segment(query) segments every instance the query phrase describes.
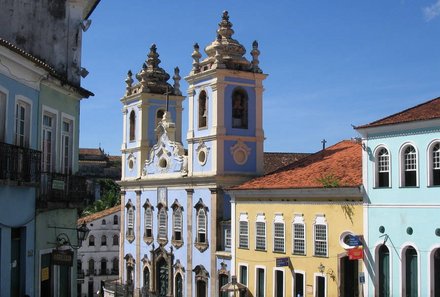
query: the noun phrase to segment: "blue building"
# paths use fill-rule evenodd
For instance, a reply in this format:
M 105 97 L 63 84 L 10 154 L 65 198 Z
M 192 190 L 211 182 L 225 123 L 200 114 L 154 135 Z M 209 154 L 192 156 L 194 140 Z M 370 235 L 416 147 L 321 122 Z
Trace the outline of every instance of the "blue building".
M 253 60 L 249 61 L 244 57 L 245 47 L 231 37 L 234 32 L 227 12 L 224 12 L 217 33 L 217 38 L 204 49 L 208 57 L 202 59 L 198 43 L 194 45 L 192 69 L 188 77 L 189 122 L 187 135 L 188 149 L 182 146 L 182 102 L 184 98 L 179 88 L 180 77 L 178 67 L 174 71 L 172 87 L 167 81 L 170 77 L 159 65 L 160 61 L 156 46 L 152 46 L 142 70 L 134 76 L 138 82 L 134 84 L 133 75 L 129 70 L 125 96 L 121 99 L 123 106 L 123 126 L 121 198 L 121 225 L 120 280 L 137 296 L 219 296 L 221 286 L 230 281 L 231 258 L 230 199 L 224 192 L 225 188 L 238 184 L 263 173 L 263 150 L 264 134 L 262 126 L 262 82 L 266 77 L 258 66 L 259 51 L 257 42 L 253 43 L 251 53 Z
M 355 129 L 362 135 L 363 145 L 363 176 L 366 193 L 364 215 L 364 232 L 366 245 L 364 260 L 368 274 L 366 278 L 366 296 L 440 296 L 440 227 L 438 219 L 440 211 L 440 99 L 440 97 Z

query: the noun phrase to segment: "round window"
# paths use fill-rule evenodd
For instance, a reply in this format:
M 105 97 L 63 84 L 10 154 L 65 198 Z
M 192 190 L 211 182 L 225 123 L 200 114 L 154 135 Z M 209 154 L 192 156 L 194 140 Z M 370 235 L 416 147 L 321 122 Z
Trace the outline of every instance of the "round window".
M 205 164 L 207 160 L 206 156 L 206 152 L 204 150 L 200 150 L 202 151 L 199 151 L 198 156 L 198 160 L 199 162 L 202 166 L 205 165 Z
M 128 166 L 130 170 L 132 170 L 134 166 L 134 162 L 131 158 L 128 163 Z

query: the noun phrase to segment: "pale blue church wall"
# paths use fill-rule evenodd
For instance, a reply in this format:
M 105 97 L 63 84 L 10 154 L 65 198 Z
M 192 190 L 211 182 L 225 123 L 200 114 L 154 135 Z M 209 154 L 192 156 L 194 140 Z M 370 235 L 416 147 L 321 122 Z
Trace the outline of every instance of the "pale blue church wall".
M 255 89 L 252 87 L 236 85 L 231 84 L 226 86 L 225 91 L 224 110 L 224 114 L 225 118 L 224 123 L 226 130 L 226 135 L 252 136 L 256 136 L 256 98 Z M 248 98 L 248 129 L 232 128 L 232 92 L 237 88 L 243 89 L 247 92 Z
M 368 178 L 368 197 L 371 203 L 390 203 L 394 204 L 415 203 L 439 203 L 440 187 L 432 187 L 428 186 L 428 156 L 428 148 L 431 142 L 436 139 L 440 141 L 440 126 L 429 130 L 415 130 L 405 131 L 405 135 L 399 134 L 377 135 L 369 136 L 368 140 L 367 151 L 368 160 L 366 169 Z M 400 151 L 403 145 L 411 143 L 417 149 L 418 165 L 418 187 L 400 187 Z M 391 157 L 391 188 L 374 188 L 375 170 L 375 161 L 374 159 L 375 149 L 382 145 L 387 148 Z
M 193 158 L 192 162 L 193 166 L 193 172 L 198 173 L 210 172 L 212 170 L 213 158 L 215 158 L 214 154 L 212 149 L 213 143 L 212 141 L 205 141 L 204 143 L 208 149 L 208 153 L 206 163 L 203 165 L 200 164 L 198 160 L 198 155 L 197 150 L 198 144 L 193 145 L 193 152 L 192 156 Z
M 137 143 L 140 137 L 141 126 L 141 122 L 139 116 L 139 108 L 137 107 L 138 101 L 134 101 L 139 99 L 140 98 L 136 98 L 131 100 L 127 103 L 126 109 L 127 107 L 126 122 L 125 129 L 126 141 L 126 145 L 128 149 L 132 148 L 137 147 Z M 135 138 L 134 140 L 130 140 L 130 115 L 133 110 L 135 114 Z
M 138 173 L 136 163 L 140 162 L 142 164 L 141 168 L 143 168 L 143 165 L 145 160 L 141 162 L 141 160 L 140 159 L 140 154 L 137 152 L 134 154 L 136 158 L 136 162 L 132 169 L 130 169 L 128 163 L 130 162 L 125 162 L 125 178 L 130 179 L 128 178 L 133 178 L 138 177 Z
M 131 254 L 136 260 L 136 265 L 140 264 L 140 260 L 136 259 L 136 238 L 139 236 L 143 237 L 143 234 L 139 234 L 135 231 L 135 239 L 131 244 L 126 238 L 126 236 L 124 236 L 125 241 L 124 242 L 124 256 L 128 254 Z M 136 223 L 140 218 L 137 217 L 136 194 L 134 191 L 127 191 L 125 195 L 125 199 L 124 204 L 125 218 L 127 218 L 127 209 L 125 206 L 131 199 L 131 203 L 135 206 L 135 217 L 134 226 L 136 226 Z M 127 225 L 128 221 L 129 220 L 125 219 L 125 222 L 120 222 L 124 224 L 124 234 L 127 234 Z M 124 280 L 126 276 L 124 275 Z
M 238 141 L 224 141 L 224 167 L 225 171 L 234 172 L 251 172 L 255 173 L 256 169 L 257 162 L 256 157 L 256 142 L 244 142 L 246 146 L 250 148 L 250 152 L 247 159 L 246 163 L 242 165 L 236 164 L 231 153 L 231 149 Z
M 193 240 L 194 242 L 197 235 L 197 215 L 196 210 L 194 207 L 198 202 L 200 198 L 208 209 L 207 216 L 207 236 L 208 242 L 211 242 L 211 237 L 214 235 L 210 233 L 211 228 L 211 224 L 216 222 L 212 222 L 211 191 L 207 188 L 203 188 L 199 189 L 194 189 L 193 198 L 193 209 L 192 207 L 193 215 Z M 208 272 L 212 271 L 210 263 L 212 248 L 210 245 L 204 252 L 200 252 L 197 248 L 193 248 L 192 263 L 193 269 L 198 265 L 203 265 Z M 207 296 L 216 296 L 210 292 L 210 283 L 214 278 L 210 275 L 207 286 Z M 193 288 L 196 288 L 194 273 L 192 273 Z
M 37 149 L 37 145 L 38 111 L 38 101 L 39 91 L 31 88 L 27 86 L 5 76 L 0 73 L 0 90 L 7 92 L 7 105 L 6 116 L 7 114 L 6 123 L 6 128 L 5 135 L 6 143 L 13 144 L 15 140 L 15 105 L 16 99 L 18 99 L 22 96 L 29 100 L 31 104 L 30 131 L 30 148 Z
M 195 89 L 194 98 L 193 110 L 194 118 L 194 137 L 204 137 L 210 135 L 211 130 L 213 121 L 213 103 L 212 88 L 208 86 L 203 86 L 205 87 Z M 207 96 L 207 126 L 203 128 L 199 128 L 199 96 L 201 91 L 205 91 Z

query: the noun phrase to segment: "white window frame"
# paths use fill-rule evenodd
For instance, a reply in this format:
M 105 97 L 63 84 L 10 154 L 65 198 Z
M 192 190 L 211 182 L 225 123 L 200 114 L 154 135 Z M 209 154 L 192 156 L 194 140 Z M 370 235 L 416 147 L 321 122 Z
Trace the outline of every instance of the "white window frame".
M 306 227 L 306 223 L 305 225 L 303 214 L 294 214 L 294 219 L 292 223 L 292 254 L 297 255 L 306 255 L 307 253 L 307 247 L 306 234 L 307 234 Z M 302 240 L 304 248 L 303 252 L 301 253 L 295 252 L 295 243 L 296 239 L 298 241 Z M 296 236 L 295 229 L 295 225 L 302 225 L 303 229 L 303 238 L 297 238 Z
M 174 240 L 176 240 L 175 237 L 176 232 L 180 232 L 180 237 L 181 237 L 179 241 L 183 241 L 183 212 L 181 207 L 177 207 L 173 212 L 173 234 Z
M 42 168 L 42 172 L 55 172 L 57 170 L 58 152 L 58 129 L 59 113 L 57 110 L 45 105 L 42 106 L 41 123 L 41 151 L 42 153 L 41 158 Z M 51 153 L 52 157 L 50 169 L 49 171 L 46 170 L 46 165 L 44 160 L 45 156 L 45 145 L 44 141 L 46 130 L 51 130 L 52 136 Z M 44 124 L 44 116 L 48 116 L 52 118 L 52 129 L 48 129 Z
M 226 228 L 224 229 L 225 239 L 225 243 L 224 241 L 225 249 L 226 249 L 230 250 L 232 245 L 232 232 L 231 228 Z
M 440 145 L 440 139 L 433 139 L 428 146 L 427 151 L 427 166 L 428 170 L 427 175 L 428 177 L 427 182 L 428 182 L 427 186 L 431 187 L 435 187 L 440 185 L 434 185 L 434 178 L 433 174 L 434 166 L 435 164 L 433 155 L 434 149 L 434 148 L 436 145 Z
M 424 288 L 424 286 L 421 282 L 421 276 L 422 272 L 421 265 L 421 254 L 419 248 L 412 242 L 406 242 L 402 244 L 400 252 L 400 257 L 401 261 L 400 266 L 400 284 L 401 292 L 402 296 L 405 296 L 406 292 L 406 256 L 406 252 L 409 247 L 413 247 L 417 254 L 417 272 L 418 292 L 418 296 L 421 296 L 421 291 L 422 285 Z M 428 268 L 429 270 L 429 265 Z M 428 278 L 429 280 L 429 275 Z
M 268 297 L 266 293 L 267 287 L 267 271 L 266 266 L 259 265 L 255 265 L 254 283 L 255 293 L 255 297 Z M 259 296 L 258 293 L 258 269 L 263 269 L 264 273 L 263 287 L 264 289 L 264 296 Z
M 317 277 L 323 277 L 324 279 L 324 297 L 326 297 L 328 296 L 327 292 L 328 288 L 328 280 L 326 274 L 322 273 L 314 273 L 314 278 L 313 283 L 314 281 L 313 290 L 313 296 L 316 297 L 317 295 L 317 284 L 316 279 L 317 281 Z
M 197 243 L 206 244 L 208 243 L 207 232 L 207 216 L 206 209 L 203 207 L 202 207 L 197 210 Z M 201 226 L 200 221 L 201 217 L 201 213 L 203 210 L 204 222 L 203 226 Z M 205 241 L 201 242 L 200 240 L 200 236 L 201 234 L 205 234 Z
M 17 110 L 18 106 L 22 106 L 26 109 L 28 109 L 28 111 L 26 115 L 25 113 L 24 126 L 24 143 L 23 147 L 31 147 L 32 131 L 31 127 L 32 119 L 33 104 L 32 100 L 28 99 L 28 98 L 21 95 L 16 95 L 15 99 L 14 116 L 14 144 L 19 145 L 19 142 L 17 136 Z
M 286 233 L 285 222 L 283 216 L 284 215 L 280 213 L 276 213 L 275 216 L 273 223 L 273 252 L 280 253 L 284 253 L 286 249 L 286 240 L 285 231 Z M 283 233 L 282 237 L 276 236 L 275 225 L 278 224 L 282 224 L 283 228 Z M 276 240 L 280 240 L 278 239 L 282 239 L 283 245 L 283 250 L 276 250 Z
M 417 146 L 413 143 L 411 142 L 407 142 L 402 145 L 399 152 L 400 168 L 399 167 L 400 177 L 400 187 L 404 188 L 409 187 L 418 187 L 419 185 L 419 158 L 419 154 Z M 414 171 L 412 170 L 406 170 L 405 154 L 405 150 L 410 146 L 411 146 L 415 149 L 416 167 L 415 171 L 416 173 L 416 185 L 414 186 L 408 186 L 406 185 L 405 176 L 405 172 L 408 171 Z
M 283 275 L 283 292 L 286 292 L 286 273 L 284 268 L 276 267 L 274 267 L 273 270 L 273 295 L 271 296 L 276 296 L 276 285 L 277 287 L 276 278 L 276 271 L 281 271 Z
M 267 236 L 267 226 L 265 216 L 264 214 L 257 214 L 255 225 L 255 249 L 261 251 L 265 251 L 267 248 L 267 244 L 266 240 Z M 259 231 L 258 224 L 263 224 L 264 228 L 263 232 L 264 234 L 262 235 L 258 235 Z M 263 241 L 263 246 L 261 247 L 259 247 L 258 243 L 258 239 L 261 239 L 262 243 Z
M 238 231 L 239 237 L 238 244 L 238 248 L 245 249 L 249 249 L 249 222 L 247 213 L 241 213 L 239 219 L 239 227 Z M 244 227 L 242 230 L 242 224 L 246 224 L 247 228 L 246 227 L 246 232 L 241 232 L 244 231 Z
M 154 237 L 153 236 L 153 210 L 150 208 L 152 207 L 146 207 L 144 213 L 144 236 L 150 238 Z M 147 236 L 147 229 L 151 230 L 150 231 L 151 236 Z
M 8 120 L 8 105 L 9 91 L 5 88 L 0 85 L 0 91 L 4 96 L 4 103 L 1 103 L 1 97 L 0 100 L 0 118 L 1 118 L 3 112 L 4 119 L 4 123 L 0 123 L 0 142 L 4 142 L 5 143 L 7 142 Z M 15 113 L 14 116 L 15 118 Z
M 75 151 L 75 144 L 74 146 L 75 140 L 75 118 L 72 116 L 62 112 L 61 117 L 60 125 L 61 139 L 60 144 L 61 148 L 60 152 L 61 160 L 60 165 L 61 163 L 61 169 L 60 171 L 64 174 L 68 174 L 73 172 L 73 168 Z M 70 172 L 66 172 L 66 163 L 65 165 L 66 158 L 64 149 L 65 147 L 65 136 L 70 137 L 68 148 L 68 154 L 67 158 L 68 158 Z M 68 133 L 64 132 L 64 126 L 63 128 L 65 122 L 68 122 L 71 128 Z
M 247 284 L 243 284 L 246 285 L 248 288 L 249 284 L 249 267 L 247 263 L 238 263 L 238 270 L 237 277 L 237 281 L 241 283 L 241 277 L 242 279 L 241 270 L 241 266 L 246 267 L 246 276 Z
M 392 186 L 392 162 L 391 153 L 390 149 L 386 146 L 382 144 L 378 146 L 377 146 L 374 152 L 375 159 L 374 166 L 374 187 L 377 188 L 391 188 Z M 384 149 L 386 150 L 388 154 L 388 171 L 380 171 L 381 169 L 381 164 L 379 158 L 379 154 L 383 148 Z M 379 173 L 382 172 L 388 172 L 388 182 L 389 186 L 387 187 L 379 187 Z
M 328 225 L 324 215 L 322 214 L 318 214 L 315 218 L 313 226 L 313 247 L 314 253 L 312 254 L 316 257 L 328 257 L 329 252 L 328 237 Z M 319 226 L 325 226 L 326 236 L 326 237 L 325 241 L 321 240 L 319 240 L 319 242 L 325 242 L 326 251 L 326 255 L 317 254 L 316 250 L 316 246 L 318 241 L 316 236 L 316 228 L 317 224 Z

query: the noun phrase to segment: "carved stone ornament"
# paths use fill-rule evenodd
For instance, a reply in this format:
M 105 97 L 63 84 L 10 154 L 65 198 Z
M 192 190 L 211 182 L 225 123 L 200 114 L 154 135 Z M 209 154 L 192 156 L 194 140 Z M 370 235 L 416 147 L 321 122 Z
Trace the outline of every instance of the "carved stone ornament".
M 196 149 L 197 157 L 197 159 L 200 165 L 203 166 L 205 165 L 208 159 L 208 156 L 210 148 L 206 146 L 206 145 L 203 140 L 200 140 Z
M 131 199 L 129 199 L 125 206 L 125 207 L 127 210 L 127 223 L 126 234 L 126 238 L 129 243 L 131 243 L 134 241 L 135 237 L 134 227 L 135 223 L 135 207 L 131 201 Z M 130 215 L 132 215 L 132 225 L 131 228 L 128 224 Z
M 239 140 L 238 140 L 236 144 L 233 145 L 230 149 L 230 151 L 233 157 L 235 163 L 239 165 L 243 165 L 247 162 L 249 154 L 250 154 L 251 150 L 251 148 L 246 145 L 243 141 Z
M 184 243 L 183 238 L 183 208 L 180 204 L 176 198 L 175 200 L 171 206 L 171 208 L 173 211 L 173 215 L 172 226 L 173 230 L 172 231 L 172 235 L 171 244 L 177 249 L 178 249 L 183 246 Z M 175 238 L 176 230 L 174 229 L 175 227 L 176 213 L 180 211 L 181 218 L 181 222 L 180 239 Z
M 132 171 L 134 169 L 136 162 L 136 156 L 132 153 L 130 153 L 127 157 L 127 165 L 129 170 Z

